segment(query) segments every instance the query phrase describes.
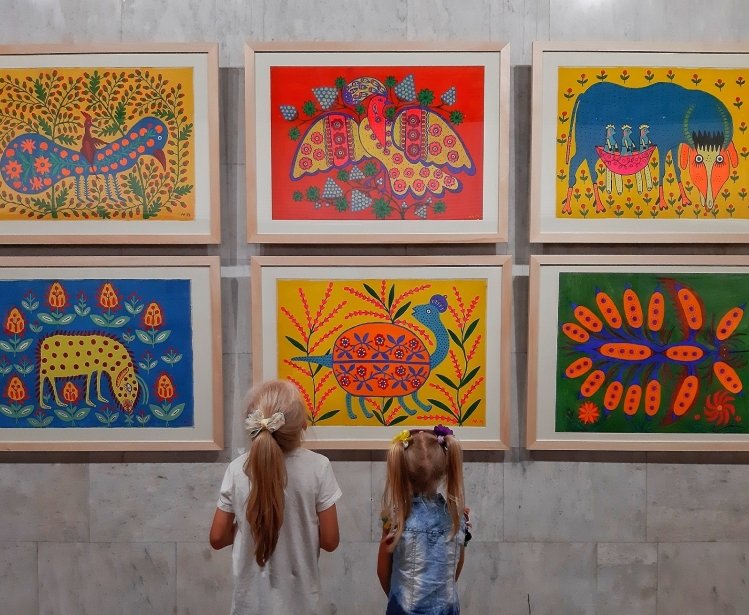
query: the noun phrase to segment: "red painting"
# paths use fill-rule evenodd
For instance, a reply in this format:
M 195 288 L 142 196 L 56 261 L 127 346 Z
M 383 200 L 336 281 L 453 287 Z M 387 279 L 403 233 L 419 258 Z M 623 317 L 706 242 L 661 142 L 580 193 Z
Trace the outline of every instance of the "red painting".
M 483 210 L 485 66 L 273 66 L 270 70 L 272 202 L 273 220 L 481 220 Z

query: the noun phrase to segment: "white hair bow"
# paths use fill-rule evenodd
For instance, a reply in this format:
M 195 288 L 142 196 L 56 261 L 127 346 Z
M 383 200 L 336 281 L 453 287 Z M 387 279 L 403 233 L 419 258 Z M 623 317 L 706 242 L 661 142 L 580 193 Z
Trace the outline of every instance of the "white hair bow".
M 255 410 L 249 414 L 245 420 L 245 427 L 251 440 L 254 440 L 257 435 L 264 429 L 272 433 L 277 430 L 285 424 L 285 415 L 281 412 L 276 412 L 268 418 L 265 418 L 261 410 Z

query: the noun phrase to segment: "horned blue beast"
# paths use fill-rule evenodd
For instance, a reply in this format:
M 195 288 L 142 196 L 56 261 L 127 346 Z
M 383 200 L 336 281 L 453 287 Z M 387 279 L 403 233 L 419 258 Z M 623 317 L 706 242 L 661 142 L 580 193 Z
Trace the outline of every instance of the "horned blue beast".
M 653 187 L 650 166 L 652 156 L 658 156 L 658 203 L 661 210 L 667 208 L 663 184 L 667 153 L 671 152 L 682 205 L 687 208 L 691 202 L 682 184 L 681 175 L 685 169 L 700 195 L 700 203 L 707 211 L 713 208 L 717 195 L 739 161 L 733 141 L 733 121 L 728 109 L 720 100 L 707 92 L 688 89 L 672 83 L 658 83 L 639 88 L 630 88 L 610 83 L 596 83 L 577 98 L 572 112 L 566 160 L 569 164 L 568 189 L 563 211 L 571 214 L 571 198 L 579 167 L 587 160 L 591 175 L 599 158 L 605 166 L 605 191 L 611 194 L 613 182 L 621 195 L 622 176 L 636 176 L 638 191 L 642 192 L 643 181 L 647 182 L 648 189 Z M 593 186 L 597 213 L 606 211 L 599 193 L 598 181 Z M 570 161 L 571 143 L 574 139 L 575 154 Z M 634 128 L 639 145 L 629 136 Z

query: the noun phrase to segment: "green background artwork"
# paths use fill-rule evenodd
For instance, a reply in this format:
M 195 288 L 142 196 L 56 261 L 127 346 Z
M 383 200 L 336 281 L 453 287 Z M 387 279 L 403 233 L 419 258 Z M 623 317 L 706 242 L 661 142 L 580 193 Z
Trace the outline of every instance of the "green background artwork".
M 749 414 L 742 386 L 749 377 L 747 362 L 749 319 L 742 316 L 748 293 L 749 275 L 704 273 L 588 273 L 566 272 L 559 276 L 557 355 L 556 430 L 562 432 L 635 433 L 749 433 Z

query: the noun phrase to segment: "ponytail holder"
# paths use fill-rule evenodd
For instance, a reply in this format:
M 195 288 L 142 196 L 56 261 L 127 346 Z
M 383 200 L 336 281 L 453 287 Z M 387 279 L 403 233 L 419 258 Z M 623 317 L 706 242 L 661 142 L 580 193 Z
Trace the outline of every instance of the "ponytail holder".
M 285 424 L 285 415 L 281 412 L 276 412 L 268 418 L 264 417 L 262 411 L 258 409 L 250 413 L 245 420 L 245 428 L 248 433 L 251 440 L 254 440 L 260 432 L 264 429 L 272 433 L 277 430 Z
M 447 443 L 445 437 L 454 435 L 454 432 L 449 428 L 440 424 L 433 428 L 433 432 L 437 437 L 437 441 L 446 451 L 447 447 Z
M 411 439 L 411 434 L 409 430 L 405 429 L 392 438 L 392 443 L 402 442 L 404 449 L 408 447 Z

